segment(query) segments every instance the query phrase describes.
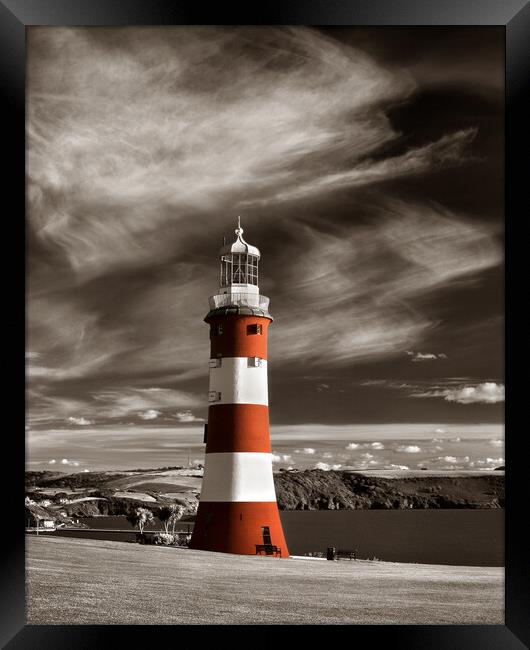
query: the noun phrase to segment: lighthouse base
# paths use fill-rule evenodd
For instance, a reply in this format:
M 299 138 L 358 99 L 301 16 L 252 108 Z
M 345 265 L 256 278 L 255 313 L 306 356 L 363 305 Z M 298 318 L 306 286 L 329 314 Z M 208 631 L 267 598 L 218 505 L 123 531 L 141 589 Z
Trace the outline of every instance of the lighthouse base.
M 189 548 L 195 549 L 236 554 L 256 555 L 256 545 L 274 545 L 280 549 L 282 559 L 289 555 L 276 502 L 200 502 L 196 520 Z

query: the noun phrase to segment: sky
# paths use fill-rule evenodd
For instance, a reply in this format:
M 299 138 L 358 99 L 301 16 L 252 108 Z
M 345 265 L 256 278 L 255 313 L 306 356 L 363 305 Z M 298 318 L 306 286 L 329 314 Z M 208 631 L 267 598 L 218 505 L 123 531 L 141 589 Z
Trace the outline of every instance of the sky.
M 203 460 L 202 428 L 207 415 L 209 337 L 204 318 L 218 282 L 218 250 L 224 236 L 232 240 L 239 214 L 247 241 L 261 249 L 259 290 L 270 298 L 274 322 L 269 331 L 269 396 L 272 445 L 276 467 L 489 469 L 504 464 L 503 411 L 504 34 L 501 28 L 377 28 L 175 27 L 31 27 L 28 31 L 27 106 L 27 468 L 74 471 L 175 465 Z

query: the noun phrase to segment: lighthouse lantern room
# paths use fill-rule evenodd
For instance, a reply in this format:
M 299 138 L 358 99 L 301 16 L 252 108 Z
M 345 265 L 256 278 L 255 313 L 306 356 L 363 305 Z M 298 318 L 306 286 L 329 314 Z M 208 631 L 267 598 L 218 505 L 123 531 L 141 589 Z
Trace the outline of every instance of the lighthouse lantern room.
M 220 249 L 220 280 L 218 293 L 209 298 L 210 310 L 204 320 L 210 325 L 209 403 L 208 422 L 205 428 L 206 455 L 200 501 L 190 548 L 239 554 L 263 553 L 287 558 L 288 553 L 277 506 L 273 475 L 269 428 L 267 368 L 267 328 L 273 320 L 269 312 L 269 299 L 259 294 L 258 277 L 259 250 L 243 240 L 243 230 L 238 219 L 235 242 Z

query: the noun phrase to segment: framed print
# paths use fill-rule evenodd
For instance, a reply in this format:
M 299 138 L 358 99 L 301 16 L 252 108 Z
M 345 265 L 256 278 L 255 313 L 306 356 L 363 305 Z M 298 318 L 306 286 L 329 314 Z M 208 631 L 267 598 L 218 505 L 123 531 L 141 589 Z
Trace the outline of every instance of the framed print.
M 157 629 L 168 635 L 195 633 L 196 626 L 265 630 L 286 626 L 326 634 L 349 625 L 368 642 L 418 648 L 522 648 L 530 642 L 527 544 L 520 528 L 525 510 L 523 433 L 518 425 L 516 363 L 523 345 L 519 324 L 515 245 L 526 213 L 525 177 L 530 11 L 526 2 L 388 2 L 264 3 L 251 9 L 182 2 L 0 0 L 3 106 L 7 137 L 5 190 L 9 197 L 8 274 L 13 310 L 13 399 L 5 403 L 14 420 L 6 470 L 17 486 L 24 471 L 24 525 L 7 526 L 1 638 L 5 647 L 94 648 L 126 641 L 147 644 Z M 24 337 L 24 375 L 18 351 Z

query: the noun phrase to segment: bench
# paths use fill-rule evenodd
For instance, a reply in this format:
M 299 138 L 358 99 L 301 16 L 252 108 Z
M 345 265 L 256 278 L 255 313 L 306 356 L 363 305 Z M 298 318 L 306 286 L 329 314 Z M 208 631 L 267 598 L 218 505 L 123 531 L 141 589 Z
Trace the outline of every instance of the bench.
M 281 558 L 281 548 L 271 544 L 264 544 L 260 545 L 256 544 L 256 554 L 275 555 L 279 555 Z
M 357 550 L 339 549 L 337 549 L 336 554 L 336 559 L 338 560 L 341 558 L 347 558 L 350 560 L 356 560 L 356 556 Z

